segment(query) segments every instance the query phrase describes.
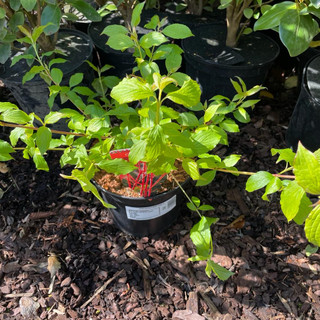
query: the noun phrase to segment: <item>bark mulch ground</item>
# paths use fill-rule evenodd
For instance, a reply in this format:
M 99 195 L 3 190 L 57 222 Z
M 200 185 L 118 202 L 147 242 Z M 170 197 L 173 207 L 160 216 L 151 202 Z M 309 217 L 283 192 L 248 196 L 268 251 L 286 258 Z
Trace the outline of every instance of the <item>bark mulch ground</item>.
M 16 161 L 0 167 L 0 319 L 189 319 L 247 319 L 251 320 L 320 319 L 320 255 L 316 253 L 307 257 L 304 250 L 307 244 L 302 227 L 288 222 L 281 212 L 277 195 L 270 196 L 270 202 L 261 201 L 262 192 L 248 193 L 244 190 L 246 178 L 220 173 L 209 187 L 193 188 L 192 193 L 216 208 L 207 215 L 219 217 L 219 221 L 213 228 L 215 260 L 236 274 L 224 283 L 215 277 L 209 278 L 205 275 L 203 263 L 190 263 L 187 258 L 196 253 L 189 236 L 190 227 L 199 220 L 195 214 L 185 210 L 178 222 L 160 235 L 150 237 L 134 238 L 121 232 L 114 226 L 108 210 L 103 208 L 90 194 L 83 193 L 77 183 L 61 179 L 57 155 L 49 153 L 47 157 L 51 172 L 37 172 L 31 162 L 18 157 Z M 242 155 L 239 170 L 264 170 L 279 171 L 281 166 L 275 166 L 276 158 L 271 156 L 270 148 L 285 148 L 284 135 L 297 95 L 295 90 L 283 90 L 283 70 L 278 68 L 271 76 L 270 91 L 275 98 L 264 98 L 252 113 L 252 122 L 241 127 L 241 132 L 231 136 L 229 148 L 223 147 L 218 150 L 219 155 L 238 153 Z M 51 279 L 48 269 L 49 262 L 49 269 L 56 268 L 58 272 L 49 294 Z M 3 87 L 0 95 L 10 101 L 11 97 Z M 8 134 L 4 130 L 0 135 L 4 137 Z

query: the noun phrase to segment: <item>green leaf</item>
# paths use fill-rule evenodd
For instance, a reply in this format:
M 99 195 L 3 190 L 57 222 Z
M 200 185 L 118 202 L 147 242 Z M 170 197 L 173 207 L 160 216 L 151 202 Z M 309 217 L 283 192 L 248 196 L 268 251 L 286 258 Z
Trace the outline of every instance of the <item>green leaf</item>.
M 84 172 L 76 169 L 72 171 L 72 175 L 71 176 L 61 175 L 62 177 L 66 179 L 70 179 L 75 180 L 79 182 L 84 192 L 90 192 L 107 208 L 115 208 L 115 207 L 111 205 L 106 203 L 101 197 L 97 189 L 96 188 L 90 181 Z
M 20 138 L 25 135 L 25 133 L 27 129 L 23 128 L 15 127 L 10 133 L 10 141 L 12 145 L 12 146 L 16 146 L 17 143 Z
M 168 73 L 173 73 L 177 71 L 181 66 L 182 60 L 182 55 L 173 51 L 166 57 L 165 62 L 166 68 L 168 71 Z
M 173 39 L 184 39 L 193 36 L 192 32 L 191 32 L 190 28 L 185 25 L 176 23 L 166 26 L 163 30 L 162 29 L 163 34 Z
M 20 0 L 22 6 L 26 11 L 30 11 L 33 10 L 33 9 L 35 6 L 37 2 L 37 0 Z
M 183 159 L 182 165 L 187 174 L 194 180 L 198 180 L 200 177 L 199 169 L 197 164 L 194 160 L 186 158 L 187 159 Z
M 273 176 L 271 173 L 264 171 L 260 171 L 249 177 L 246 184 L 246 189 L 248 192 L 252 192 L 262 188 L 266 186 L 269 182 L 273 180 Z
M 292 150 L 288 148 L 284 149 L 276 149 L 272 148 L 271 151 L 272 156 L 276 156 L 274 155 L 279 154 L 279 156 L 276 162 L 277 163 L 284 161 L 288 163 L 289 163 L 292 167 L 295 155 L 295 154 Z
M 307 219 L 306 218 L 305 227 L 305 233 L 308 240 L 308 241 L 317 246 L 320 246 L 320 207 L 318 204 L 311 212 Z
M 33 156 L 33 160 L 35 164 L 37 169 L 39 170 L 43 170 L 48 172 L 49 170 L 49 169 L 48 165 L 46 161 L 37 148 Z
M 203 257 L 207 259 L 211 257 L 212 247 L 212 240 L 210 226 L 218 221 L 218 219 L 217 218 L 213 218 L 202 216 L 199 222 L 193 226 L 190 232 L 190 237 L 193 243 L 196 247 L 197 255 Z
M 16 152 L 15 151 L 9 143 L 5 141 L 1 140 L 0 141 L 0 161 L 5 161 L 13 159 L 11 155 L 9 154 L 14 152 Z
M 198 209 L 202 211 L 210 211 L 215 209 L 210 205 L 201 205 Z
M 127 35 L 128 33 L 128 29 L 121 25 L 110 25 L 106 27 L 105 27 L 103 31 L 102 30 L 102 34 L 105 34 L 109 36 L 109 37 L 114 36 L 118 36 L 120 34 Z
M 165 144 L 164 133 L 162 128 L 160 125 L 156 125 L 150 130 L 147 141 L 146 153 L 146 157 L 147 161 L 151 161 L 154 160 L 162 154 L 165 149 Z
M 42 126 L 37 130 L 36 137 L 36 143 L 40 151 L 41 155 L 42 155 L 46 152 L 49 147 L 51 141 L 52 135 L 51 130 L 48 128 L 44 126 Z
M 294 162 L 294 167 L 293 171 L 295 175 L 297 181 L 300 186 L 308 193 L 318 195 L 316 194 L 320 194 L 320 164 L 314 154 L 306 149 L 300 142 L 298 148 Z
M 277 177 L 273 177 L 273 179 L 267 184 L 265 192 L 262 197 L 262 199 L 268 201 L 268 195 L 276 192 L 281 189 L 282 185 L 282 184 L 281 180 Z
M 137 78 L 124 78 L 119 84 L 112 89 L 111 93 L 111 97 L 118 101 L 120 104 L 127 103 L 142 99 L 148 98 L 154 95 L 154 93 L 151 87 L 148 83 L 144 83 L 142 82 Z
M 143 9 L 145 2 L 141 2 L 143 3 L 138 3 L 133 10 L 132 15 L 131 22 L 131 26 L 134 27 L 138 26 L 140 22 L 141 18 L 141 13 Z
M 204 122 L 208 122 L 215 116 L 218 109 L 221 105 L 221 103 L 212 103 L 205 111 L 204 118 Z
M 0 63 L 3 64 L 6 62 L 11 55 L 11 45 L 9 44 L 4 43 L 0 43 Z
M 196 186 L 204 186 L 210 184 L 212 182 L 216 175 L 216 171 L 212 170 L 211 170 L 202 174 L 197 181 Z
M 13 32 L 17 32 L 18 30 L 18 26 L 23 25 L 25 21 L 25 17 L 23 13 L 24 12 L 19 11 L 14 13 L 9 21 L 9 26 L 10 28 Z
M 169 93 L 166 98 L 167 98 L 174 102 L 182 105 L 187 107 L 191 107 L 199 103 L 201 94 L 201 91 L 199 86 L 197 82 L 191 79 L 187 81 L 186 81 L 180 89 L 176 91 Z
M 179 123 L 180 123 L 184 126 L 197 127 L 199 125 L 199 121 L 197 117 L 193 114 L 189 112 L 182 112 L 184 113 L 180 113 Z
M 74 74 L 70 77 L 69 84 L 70 87 L 73 87 L 78 85 L 82 82 L 83 78 L 83 73 L 78 73 Z
M 241 156 L 242 155 L 237 155 L 233 154 L 228 156 L 223 160 L 223 164 L 224 163 L 226 167 L 232 167 L 240 160 Z
M 19 124 L 25 124 L 31 121 L 31 119 L 26 113 L 21 110 L 13 109 L 15 110 L 8 110 L 3 113 L 0 115 L 0 119 L 7 122 Z
M 290 1 L 284 1 L 273 6 L 268 10 L 256 21 L 254 25 L 254 29 L 255 31 L 268 29 L 272 29 L 280 25 L 280 21 L 284 15 L 288 13 L 289 11 L 296 10 L 296 5 L 294 2 Z
M 236 122 L 230 119 L 227 119 L 220 123 L 220 127 L 224 129 L 225 131 L 230 132 L 238 132 L 240 131 L 238 125 L 235 123 Z
M 293 220 L 294 220 L 294 222 L 300 225 L 302 225 L 303 224 L 310 213 L 312 209 L 312 203 L 310 199 L 308 198 L 306 194 L 304 194 L 301 200 L 298 213 L 296 215 Z
M 61 83 L 63 76 L 63 72 L 61 70 L 57 68 L 53 68 L 51 71 L 51 75 L 53 79 L 54 83 L 59 85 Z
M 46 35 L 51 35 L 56 33 L 59 29 L 62 16 L 62 13 L 58 5 L 55 5 L 47 4 L 43 10 L 41 16 L 41 25 L 43 26 L 47 26 L 43 29 Z
M 211 277 L 211 272 L 213 272 L 220 280 L 225 281 L 231 277 L 234 273 L 230 271 L 216 263 L 211 260 L 209 260 L 208 259 L 207 264 L 205 271 L 208 277 Z
M 80 12 L 89 20 L 94 22 L 98 22 L 101 21 L 102 18 L 95 8 L 90 5 L 90 3 L 84 0 L 65 0 L 67 1 L 65 2 L 70 4 Z
M 136 142 L 135 142 L 131 148 L 130 147 L 129 159 L 132 163 L 136 164 L 137 163 L 145 157 L 147 142 L 146 140 L 140 140 Z
M 281 194 L 281 198 L 280 202 L 282 210 L 288 221 L 290 221 L 297 215 L 301 201 L 302 197 L 306 194 L 302 187 L 298 185 L 299 184 L 295 181 L 290 181 L 286 187 L 284 189 Z
M 306 256 L 308 257 L 317 252 L 319 248 L 318 246 L 314 247 L 310 245 L 307 245 L 306 249 L 305 247 Z
M 126 174 L 132 171 L 137 169 L 137 167 L 131 163 L 125 160 L 120 158 L 118 158 L 111 160 L 107 159 L 100 162 L 98 164 L 99 167 L 107 172 L 115 174 L 115 175 Z
M 55 112 L 51 112 L 45 116 L 44 120 L 44 124 L 53 124 L 59 121 L 61 119 L 66 117 L 62 114 L 63 113 L 57 112 L 53 111 Z
M 134 47 L 134 43 L 129 36 L 128 36 L 124 34 L 119 34 L 116 36 L 110 36 L 107 42 L 107 46 L 108 44 L 112 49 L 116 50 L 120 50 L 123 51 L 128 48 Z
M 9 102 L 0 102 L 0 113 L 4 112 L 8 110 L 16 110 L 20 109 L 14 104 Z
M 243 13 L 244 15 L 247 19 L 251 19 L 253 15 L 254 12 L 253 9 L 249 8 L 245 8 Z
M 298 11 L 290 11 L 284 15 L 280 22 L 279 31 L 279 35 L 282 42 L 285 45 L 289 52 L 290 56 L 294 57 L 300 54 L 309 48 L 310 43 L 314 37 L 318 34 L 319 27 L 317 22 L 310 16 L 304 15 L 300 15 Z
M 140 42 L 141 47 L 145 49 L 148 49 L 154 46 L 158 46 L 168 41 L 168 40 L 162 33 L 155 31 L 154 31 L 146 34 L 141 37 Z

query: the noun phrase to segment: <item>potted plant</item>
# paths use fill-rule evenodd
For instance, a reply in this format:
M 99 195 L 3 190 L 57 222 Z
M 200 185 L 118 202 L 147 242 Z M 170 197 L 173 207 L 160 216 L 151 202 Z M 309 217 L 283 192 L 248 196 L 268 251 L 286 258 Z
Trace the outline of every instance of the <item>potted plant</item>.
M 0 68 L 0 77 L 8 88 L 10 89 L 21 108 L 28 112 L 35 110 L 38 114 L 45 114 L 49 111 L 46 104 L 48 97 L 48 90 L 43 80 L 37 77 L 33 79 L 33 83 L 26 83 L 22 84 L 23 75 L 27 72 L 34 61 L 35 51 L 28 38 L 25 37 L 26 32 L 31 35 L 36 28 L 40 33 L 36 40 L 39 55 L 43 55 L 50 59 L 58 58 L 65 58 L 65 63 L 61 67 L 67 80 L 73 72 L 78 69 L 84 68 L 83 62 L 91 57 L 92 49 L 92 43 L 87 35 L 79 31 L 67 29 L 61 29 L 61 25 L 65 17 L 63 9 L 66 4 L 71 5 L 88 18 L 95 21 L 101 20 L 100 16 L 95 9 L 84 0 L 56 2 L 36 1 L 22 1 L 14 2 L 5 0 L 1 2 L 0 10 L 1 14 L 0 35 L 0 61 L 2 64 Z M 17 62 L 16 59 L 21 53 L 28 54 L 28 60 L 22 59 Z M 12 68 L 11 64 L 14 58 L 16 63 Z M 86 73 L 85 69 L 81 70 Z M 56 104 L 54 108 L 58 108 Z
M 203 99 L 208 99 L 213 94 L 222 94 L 229 97 L 233 96 L 235 92 L 230 83 L 229 79 L 234 76 L 238 76 L 242 78 L 248 86 L 252 86 L 258 83 L 263 83 L 273 62 L 279 54 L 279 47 L 277 43 L 265 35 L 260 33 L 250 32 L 252 31 L 248 24 L 252 19 L 257 17 L 257 10 L 262 4 L 261 2 L 249 1 L 245 0 L 239 1 L 231 1 L 221 1 L 220 9 L 226 10 L 226 22 L 219 22 L 210 25 L 196 26 L 192 30 L 196 37 L 183 40 L 182 45 L 186 62 L 186 73 L 193 78 L 198 80 L 203 92 Z
M 320 123 L 319 82 L 320 62 L 317 36 L 319 33 L 319 27 L 318 18 L 320 15 L 320 5 L 315 2 L 303 2 L 299 3 L 288 1 L 280 2 L 270 7 L 256 22 L 254 26 L 254 30 L 261 30 L 270 29 L 278 32 L 281 41 L 287 49 L 290 55 L 298 58 L 300 93 L 291 118 L 286 136 L 287 145 L 296 150 L 297 148 L 299 140 L 310 150 L 315 151 L 320 147 L 319 137 L 320 129 Z
M 168 43 L 168 38 L 184 38 L 191 35 L 190 29 L 182 25 L 168 26 L 162 29 L 158 17 L 152 19 L 154 30 L 138 39 L 134 30 L 140 19 L 140 10 L 138 6 L 133 12 L 130 30 L 118 25 L 108 27 L 105 31 L 110 34 L 109 42 L 113 47 L 134 48 L 137 64 L 136 73 L 126 77 L 117 83 L 115 77 L 103 77 L 101 73 L 109 67 L 100 69 L 92 65 L 100 76 L 93 85 L 97 92 L 78 86 L 82 76 L 75 73 L 70 79 L 69 86 L 60 86 L 57 68 L 45 64 L 43 60 L 38 59 L 41 75 L 54 82 L 49 88 L 52 95 L 68 96 L 79 110 L 64 108 L 56 112 L 52 111 L 42 119 L 34 113 L 28 114 L 18 109 L 15 105 L 6 102 L 0 103 L 0 120 L 2 126 L 14 127 L 10 134 L 9 141 L 0 141 L 1 161 L 11 160 L 15 151 L 22 150 L 25 158 L 32 159 L 39 170 L 49 170 L 45 159 L 52 151 L 61 152 L 61 167 L 72 166 L 73 170 L 69 175 L 65 174 L 64 178 L 78 181 L 84 190 L 92 192 L 104 206 L 114 209 L 113 213 L 120 228 L 137 235 L 159 232 L 173 222 L 167 219 L 176 218 L 180 208 L 180 194 L 184 194 L 182 186 L 188 175 L 200 186 L 209 183 L 214 179 L 215 172 L 208 170 L 209 164 L 214 162 L 219 168 L 232 171 L 239 158 L 239 155 L 230 155 L 222 159 L 210 152 L 219 144 L 227 144 L 227 132 L 235 132 L 239 130 L 238 125 L 227 115 L 229 114 L 241 121 L 249 121 L 249 116 L 245 109 L 251 107 L 258 101 L 246 99 L 260 90 L 260 86 L 247 90 L 242 80 L 233 81 L 239 93 L 231 100 L 221 96 L 214 99 L 209 105 L 200 103 L 200 89 L 197 83 L 188 76 L 177 71 L 181 63 L 181 50 L 174 44 Z M 112 202 L 109 196 L 111 192 L 98 185 L 104 175 L 102 170 L 112 176 L 112 181 L 123 176 L 128 185 L 133 181 L 130 189 L 140 186 L 140 192 L 144 197 L 138 197 L 138 211 L 131 202 L 122 209 L 126 220 L 122 225 L 115 206 L 119 208 L 121 201 Z M 232 274 L 211 261 L 212 249 L 209 242 L 209 252 L 202 252 L 201 258 L 210 260 L 208 273 L 215 272 L 224 280 Z M 211 239 L 210 226 L 217 219 L 201 217 L 201 223 L 193 229 L 194 240 L 197 233 L 205 232 L 206 240 Z M 171 190 L 165 193 L 165 198 L 159 201 L 163 194 L 156 194 L 156 189 L 169 175 L 171 179 Z M 189 207 L 200 213 L 213 207 L 206 205 L 201 205 L 197 199 L 187 196 L 190 200 Z M 48 128 L 62 119 L 67 120 L 70 131 L 66 132 Z M 168 75 L 160 75 L 158 65 L 154 62 L 158 59 L 165 59 L 168 71 Z M 202 110 L 205 115 L 200 119 L 196 118 L 193 111 Z M 176 174 L 178 168 L 184 172 L 180 180 Z M 33 45 L 36 31 L 32 35 L 27 35 Z M 180 105 L 181 112 L 176 111 L 173 104 Z M 125 203 L 126 197 L 114 196 Z M 34 126 L 35 119 L 42 124 L 38 127 Z M 147 215 L 141 221 L 141 210 Z M 109 96 L 107 92 L 108 88 L 112 88 Z M 126 224 L 131 222 L 135 228 Z M 58 137 L 52 138 L 53 133 Z

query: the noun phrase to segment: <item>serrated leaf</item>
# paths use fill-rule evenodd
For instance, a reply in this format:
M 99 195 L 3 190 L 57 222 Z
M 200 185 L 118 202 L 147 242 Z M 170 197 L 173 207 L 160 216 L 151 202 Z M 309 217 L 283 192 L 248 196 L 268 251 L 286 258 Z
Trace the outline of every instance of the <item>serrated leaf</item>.
M 48 128 L 44 126 L 42 126 L 37 130 L 36 137 L 36 143 L 40 151 L 41 155 L 42 155 L 46 152 L 49 147 L 51 141 L 52 135 L 51 130 Z
M 135 164 L 137 163 L 145 157 L 147 142 L 146 140 L 140 140 L 136 142 L 135 142 L 133 146 L 130 149 L 129 158 L 131 162 Z
M 186 81 L 180 89 L 176 91 L 170 93 L 165 97 L 167 98 L 174 102 L 182 105 L 187 107 L 191 107 L 199 103 L 201 94 L 201 91 L 199 86 L 197 82 L 191 79 L 187 81 Z
M 320 207 L 318 204 L 311 212 L 307 219 L 306 218 L 305 227 L 305 233 L 308 240 L 308 241 L 317 246 L 320 246 Z
M 143 99 L 150 97 L 154 95 L 154 93 L 151 87 L 148 83 L 144 83 L 139 80 L 136 78 L 124 78 L 119 84 L 112 89 L 111 93 L 111 97 L 118 101 L 120 104 L 127 103 L 138 100 Z
M 19 124 L 25 124 L 32 120 L 31 119 L 24 111 L 16 109 L 12 110 L 8 110 L 3 113 L 0 115 L 0 119 L 7 122 Z
M 182 165 L 187 174 L 194 180 L 198 180 L 200 176 L 199 169 L 197 164 L 194 160 L 186 158 L 187 159 L 183 159 Z
M 312 152 L 308 150 L 299 142 L 298 148 L 295 159 L 293 164 L 294 168 L 293 171 L 297 181 L 300 186 L 308 193 L 318 195 L 316 194 L 320 194 L 320 164 L 315 156 Z

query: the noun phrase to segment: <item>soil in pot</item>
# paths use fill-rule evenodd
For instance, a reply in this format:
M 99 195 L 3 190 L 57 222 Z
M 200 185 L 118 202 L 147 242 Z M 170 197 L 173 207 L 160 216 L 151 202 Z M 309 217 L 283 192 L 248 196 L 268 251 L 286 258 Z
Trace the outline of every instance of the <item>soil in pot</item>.
M 47 103 L 49 92 L 47 84 L 38 76 L 22 85 L 22 79 L 24 74 L 31 69 L 23 58 L 18 63 L 10 67 L 13 56 L 5 64 L 0 66 L 0 78 L 11 92 L 18 103 L 21 109 L 28 113 L 33 112 L 43 118 L 47 114 L 51 111 L 50 109 Z M 84 73 L 84 79 L 82 85 L 89 87 L 94 77 L 93 71 L 85 61 L 91 59 L 93 46 L 89 37 L 82 32 L 76 30 L 66 29 L 59 30 L 59 38 L 56 47 L 67 55 L 62 57 L 67 60 L 66 62 L 55 66 L 61 69 L 64 75 L 61 85 L 68 85 L 71 75 L 77 72 Z M 52 111 L 56 111 L 63 107 L 74 107 L 68 103 L 61 105 L 56 98 Z M 55 125 L 55 129 L 66 130 L 67 124 L 61 120 Z
M 181 190 L 176 184 L 174 179 L 169 174 L 166 179 L 162 179 L 158 186 L 153 189 L 153 194 L 148 197 L 141 197 L 139 190 L 133 190 L 128 187 L 124 180 L 112 174 L 101 171 L 95 175 L 94 181 L 105 201 L 117 207 L 110 210 L 112 214 L 115 225 L 121 230 L 136 237 L 158 234 L 171 226 L 179 216 L 185 200 L 184 195 Z M 184 187 L 189 180 L 186 173 L 181 169 L 171 173 Z
M 320 73 L 320 54 L 310 59 L 303 72 L 301 88 L 300 94 L 291 117 L 286 135 L 286 142 L 288 146 L 296 150 L 299 140 L 308 150 L 315 151 L 320 148 Z
M 241 37 L 236 48 L 230 48 L 225 45 L 227 27 L 223 22 L 209 25 L 199 26 L 191 29 L 195 36 L 182 40 L 182 45 L 186 62 L 186 73 L 194 79 L 198 81 L 202 90 L 202 101 L 212 98 L 215 95 L 223 95 L 232 98 L 236 93 L 230 81 L 231 78 L 239 77 L 243 79 L 248 88 L 258 85 L 263 84 L 267 76 L 269 70 L 273 62 L 279 54 L 279 47 L 276 42 L 264 34 L 260 33 L 252 33 Z

